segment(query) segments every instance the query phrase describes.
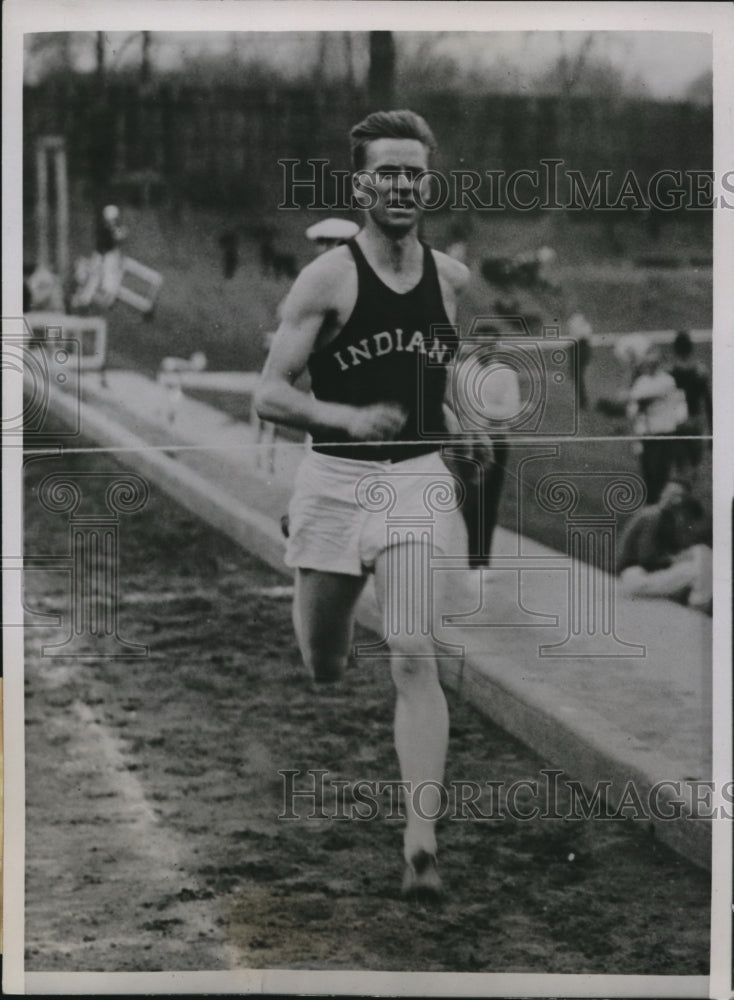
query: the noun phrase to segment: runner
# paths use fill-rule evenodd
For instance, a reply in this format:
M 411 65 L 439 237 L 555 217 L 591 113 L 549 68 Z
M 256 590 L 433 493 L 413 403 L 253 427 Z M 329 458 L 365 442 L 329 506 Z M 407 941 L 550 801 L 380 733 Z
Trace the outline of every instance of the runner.
M 340 678 L 351 650 L 355 608 L 369 573 L 374 573 L 378 602 L 391 611 L 390 650 L 396 694 L 395 741 L 403 780 L 410 790 L 424 787 L 419 804 L 407 794 L 404 892 L 413 895 L 438 895 L 441 887 L 436 860 L 435 824 L 448 740 L 448 710 L 438 677 L 438 664 L 431 631 L 414 627 L 417 604 L 423 604 L 426 581 L 410 568 L 424 566 L 432 553 L 448 550 L 461 518 L 454 508 L 433 518 L 431 542 L 415 531 L 400 534 L 374 502 L 381 489 L 394 498 L 393 512 L 424 510 L 425 491 L 432 484 L 456 484 L 440 457 L 441 437 L 448 434 L 443 403 L 456 298 L 469 278 L 465 265 L 430 248 L 418 238 L 420 176 L 426 169 L 436 142 L 426 122 L 412 111 L 374 112 L 351 130 L 355 190 L 365 211 L 364 227 L 353 240 L 318 257 L 300 273 L 286 302 L 255 401 L 260 417 L 308 431 L 314 441 L 300 468 L 290 509 L 290 533 L 285 561 L 295 569 L 294 627 L 304 661 L 317 683 Z M 311 395 L 293 386 L 306 367 L 311 375 Z

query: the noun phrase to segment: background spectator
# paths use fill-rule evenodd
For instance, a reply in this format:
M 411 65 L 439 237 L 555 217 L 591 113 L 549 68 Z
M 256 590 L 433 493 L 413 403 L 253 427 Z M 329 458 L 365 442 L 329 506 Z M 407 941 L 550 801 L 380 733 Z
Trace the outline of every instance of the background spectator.
M 678 424 L 676 431 L 678 435 L 704 435 L 712 433 L 712 399 L 708 375 L 704 368 L 693 357 L 693 346 L 689 331 L 682 330 L 677 333 L 673 345 L 674 360 L 670 372 L 677 386 L 685 395 L 687 410 L 687 419 Z M 678 441 L 676 459 L 680 467 L 690 474 L 696 470 L 701 462 L 703 454 L 703 442 L 694 440 Z
M 669 598 L 710 613 L 712 604 L 712 554 L 709 530 L 701 504 L 689 494 L 686 485 L 671 480 L 665 486 L 657 503 L 643 508 L 631 517 L 622 535 L 617 565 L 623 594 L 628 596 Z
M 576 341 L 578 362 L 578 399 L 580 408 L 585 411 L 588 407 L 588 398 L 585 381 L 585 372 L 591 358 L 591 341 L 592 329 L 591 325 L 583 314 L 577 311 L 570 316 L 567 325 L 568 336 Z
M 669 478 L 676 456 L 676 443 L 672 438 L 678 426 L 687 419 L 685 396 L 677 387 L 673 376 L 663 369 L 660 352 L 655 345 L 650 345 L 639 367 L 639 372 L 630 389 L 627 413 L 633 424 L 633 433 L 640 438 L 652 438 L 638 442 L 642 476 L 647 489 L 647 501 L 652 504 L 656 503 L 663 487 Z M 665 436 L 671 436 L 671 440 L 665 440 Z

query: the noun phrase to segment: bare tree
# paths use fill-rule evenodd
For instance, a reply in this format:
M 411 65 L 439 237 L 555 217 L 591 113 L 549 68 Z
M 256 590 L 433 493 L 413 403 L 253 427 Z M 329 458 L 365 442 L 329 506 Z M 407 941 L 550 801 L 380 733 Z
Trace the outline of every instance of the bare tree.
M 590 53 L 594 45 L 594 37 L 593 33 L 587 33 L 575 55 L 569 55 L 566 46 L 567 35 L 563 32 L 558 32 L 563 46 L 563 51 L 556 65 L 556 71 L 560 88 L 565 95 L 570 95 L 584 74 L 584 70 L 588 67 Z
M 95 50 L 96 56 L 95 73 L 98 87 L 103 89 L 105 82 L 105 57 L 106 41 L 104 32 L 98 31 L 95 36 Z
M 342 33 L 342 41 L 346 73 L 346 80 L 350 95 L 353 97 L 356 91 L 356 76 L 351 32 L 347 31 Z
M 395 85 L 395 45 L 392 31 L 371 31 L 370 36 L 370 58 L 368 80 L 368 91 L 370 103 L 373 108 L 389 108 L 393 105 Z
M 323 31 L 318 33 L 318 42 L 316 52 L 316 58 L 314 66 L 314 81 L 316 92 L 320 99 L 323 94 L 324 81 L 326 74 L 325 73 L 329 50 L 329 32 Z
M 644 88 L 639 76 L 610 61 L 598 48 L 598 33 L 588 31 L 574 50 L 569 48 L 569 40 L 566 33 L 560 31 L 561 52 L 549 68 L 535 78 L 535 89 L 557 94 L 569 98 L 583 95 L 598 96 L 607 100 L 625 98 L 642 92 Z
M 142 31 L 142 38 L 141 65 L 141 74 L 140 78 L 142 86 L 146 86 L 151 81 L 151 63 L 150 56 L 151 34 L 149 31 Z

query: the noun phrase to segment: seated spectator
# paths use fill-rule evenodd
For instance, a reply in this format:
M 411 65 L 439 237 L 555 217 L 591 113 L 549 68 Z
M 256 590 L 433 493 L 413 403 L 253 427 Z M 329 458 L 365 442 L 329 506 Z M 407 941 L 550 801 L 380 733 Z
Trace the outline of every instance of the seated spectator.
M 701 504 L 689 494 L 687 488 L 680 482 L 670 481 L 664 487 L 657 503 L 643 508 L 632 516 L 622 535 L 617 565 L 622 593 L 629 597 L 668 598 L 712 614 L 712 553 L 709 534 Z

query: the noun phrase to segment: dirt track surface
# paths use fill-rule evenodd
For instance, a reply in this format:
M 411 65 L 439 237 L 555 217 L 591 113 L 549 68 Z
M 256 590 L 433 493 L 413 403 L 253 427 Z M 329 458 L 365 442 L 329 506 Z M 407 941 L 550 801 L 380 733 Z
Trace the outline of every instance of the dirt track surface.
M 304 677 L 293 642 L 286 581 L 154 490 L 142 512 L 120 518 L 120 635 L 150 648 L 146 658 L 121 660 L 40 656 L 41 644 L 59 641 L 62 631 L 47 625 L 28 629 L 26 659 L 27 874 L 26 933 L 28 971 L 117 971 L 272 968 L 702 975 L 708 972 L 710 878 L 650 839 L 646 831 L 617 821 L 512 820 L 442 822 L 439 835 L 447 900 L 437 909 L 401 900 L 401 821 L 313 819 L 282 820 L 284 770 L 319 768 L 344 781 L 398 779 L 392 740 L 392 692 L 386 660 L 353 666 L 342 686 L 315 694 Z M 448 694 L 453 717 L 447 780 L 535 780 L 548 764 Z M 116 471 L 117 465 L 94 455 L 35 460 L 27 466 L 26 551 L 34 555 L 67 552 L 68 515 L 47 513 L 37 502 L 37 485 L 48 473 Z M 68 579 L 62 572 L 28 572 L 26 606 L 34 611 L 60 612 L 68 622 Z M 103 486 L 86 485 L 96 511 L 103 511 Z

